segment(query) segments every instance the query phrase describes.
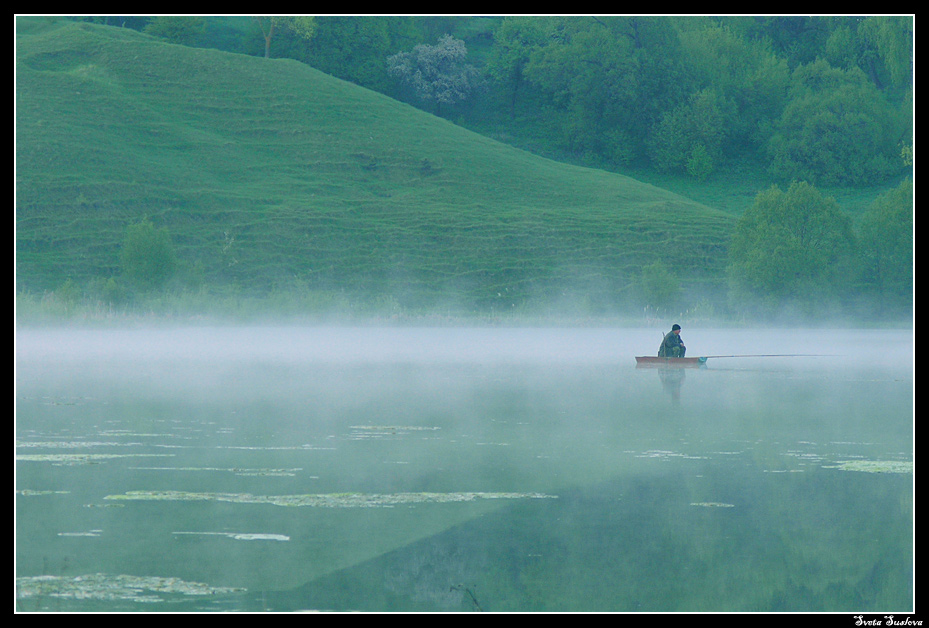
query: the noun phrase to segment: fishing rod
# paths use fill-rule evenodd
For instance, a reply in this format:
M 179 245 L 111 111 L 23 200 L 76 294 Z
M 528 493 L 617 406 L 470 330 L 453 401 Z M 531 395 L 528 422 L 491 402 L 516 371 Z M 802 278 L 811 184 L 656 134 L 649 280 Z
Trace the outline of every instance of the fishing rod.
M 835 357 L 835 354 L 741 354 L 737 355 L 721 355 L 699 356 L 705 358 L 732 358 L 755 357 Z

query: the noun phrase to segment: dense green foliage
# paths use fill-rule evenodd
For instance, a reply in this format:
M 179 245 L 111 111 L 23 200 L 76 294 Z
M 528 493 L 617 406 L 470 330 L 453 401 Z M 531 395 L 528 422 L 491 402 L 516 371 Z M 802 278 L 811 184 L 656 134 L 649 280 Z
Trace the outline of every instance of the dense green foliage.
M 796 70 L 790 100 L 784 109 L 777 129 L 769 140 L 768 148 L 772 158 L 772 171 L 788 178 L 800 178 L 830 184 L 861 184 L 884 179 L 899 172 L 903 162 L 899 156 L 900 141 L 905 135 L 893 110 L 858 68 L 846 71 L 832 68 L 821 60 Z
M 697 301 L 722 303 L 728 277 L 734 312 L 825 312 L 841 307 L 863 314 L 905 311 L 912 299 L 912 231 L 912 183 L 870 202 L 899 183 L 912 169 L 912 17 L 401 17 L 106 17 L 87 19 L 19 18 L 17 45 L 17 280 L 24 291 L 84 288 L 86 296 L 115 302 L 132 276 L 119 252 L 129 228 L 148 216 L 156 233 L 170 232 L 177 271 L 147 286 L 163 295 L 253 296 L 270 302 L 287 293 L 310 307 L 338 302 L 338 308 L 501 310 L 569 303 L 586 311 L 682 308 Z M 769 206 L 790 213 L 799 193 L 821 198 L 836 197 L 822 215 L 836 256 L 768 246 L 766 230 L 783 235 Z M 835 284 L 834 268 L 845 271 L 843 290 L 818 293 L 817 308 L 803 292 Z M 558 164 L 490 141 L 488 137 L 560 159 Z M 788 259 L 804 268 L 774 273 L 774 259 Z M 727 249 L 735 220 L 746 212 L 730 256 Z M 455 121 L 456 126 L 397 102 L 408 102 Z
M 121 270 L 130 283 L 143 289 L 161 288 L 172 276 L 176 269 L 176 258 L 169 234 L 166 228 L 156 229 L 150 221 L 144 220 L 128 227 L 120 255 Z
M 907 178 L 901 185 L 878 198 L 862 217 L 857 236 L 848 215 L 841 211 L 835 199 L 824 196 L 808 183 L 794 183 L 785 192 L 776 186 L 758 194 L 754 204 L 741 217 L 734 233 L 730 251 L 731 296 L 739 311 L 767 316 L 799 313 L 807 317 L 856 312 L 860 314 L 862 305 L 871 313 L 898 316 L 912 307 L 913 267 L 913 182 Z
M 490 64 L 512 102 L 518 89 L 527 115 L 532 108 L 543 110 L 561 136 L 556 140 L 569 150 L 614 163 L 649 162 L 651 167 L 706 176 L 715 166 L 735 157 L 771 155 L 771 174 L 786 181 L 801 177 L 817 184 L 856 184 L 880 182 L 901 171 L 900 146 L 911 144 L 911 110 L 906 95 L 913 85 L 903 80 L 883 90 L 874 80 L 899 68 L 899 44 L 891 53 L 869 43 L 867 26 L 883 18 L 844 20 L 828 18 L 795 18 L 789 24 L 801 23 L 826 32 L 841 31 L 848 40 L 843 65 L 832 67 L 824 57 L 832 40 L 810 44 L 809 61 L 780 54 L 768 28 L 753 33 L 754 18 L 731 18 L 724 21 L 701 18 L 618 17 L 614 18 L 551 18 L 541 24 L 537 18 L 513 18 L 523 24 L 498 31 Z M 892 28 L 880 23 L 882 31 L 893 32 L 900 42 L 912 41 L 912 23 L 898 22 Z M 860 64 L 874 71 L 870 81 Z M 696 158 L 703 166 L 694 168 Z
M 730 252 L 734 295 L 746 305 L 757 305 L 764 314 L 783 307 L 813 308 L 830 311 L 846 287 L 844 262 L 852 253 L 852 238 L 850 220 L 840 212 L 834 199 L 824 197 L 813 187 L 806 183 L 792 184 L 786 192 L 776 186 L 759 194 L 753 206 L 743 214 L 736 228 Z
M 896 314 L 902 309 L 909 309 L 913 304 L 913 281 L 914 207 L 913 184 L 909 178 L 897 188 L 886 193 L 876 200 L 863 217 L 861 223 L 861 248 L 863 257 L 861 267 L 863 279 L 883 314 Z

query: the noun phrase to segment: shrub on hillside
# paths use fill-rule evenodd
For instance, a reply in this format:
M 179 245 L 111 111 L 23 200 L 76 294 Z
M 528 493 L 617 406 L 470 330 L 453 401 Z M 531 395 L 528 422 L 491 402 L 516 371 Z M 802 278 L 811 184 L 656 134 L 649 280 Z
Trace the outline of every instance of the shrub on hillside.
M 163 227 L 158 229 L 147 219 L 139 223 L 128 227 L 121 253 L 121 268 L 123 273 L 135 287 L 145 290 L 161 288 L 173 276 L 177 264 L 173 247 L 167 229 Z

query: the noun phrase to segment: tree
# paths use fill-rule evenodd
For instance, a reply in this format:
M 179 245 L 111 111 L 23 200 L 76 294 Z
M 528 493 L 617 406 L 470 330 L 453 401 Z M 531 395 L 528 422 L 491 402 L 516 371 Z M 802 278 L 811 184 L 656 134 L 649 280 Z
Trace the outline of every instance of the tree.
M 878 182 L 900 171 L 898 142 L 904 138 L 906 128 L 899 111 L 890 106 L 878 90 L 857 67 L 846 70 L 832 68 L 824 59 L 795 69 L 789 102 L 785 108 L 768 143 L 772 174 L 788 179 L 802 179 L 828 185 L 860 185 Z
M 703 181 L 712 173 L 715 167 L 713 158 L 703 144 L 696 144 L 691 151 L 686 164 L 686 169 L 689 174 L 698 180 Z
M 913 217 L 914 203 L 912 179 L 907 178 L 901 185 L 879 197 L 863 215 L 860 226 L 860 247 L 863 259 L 864 280 L 878 301 L 877 311 L 884 312 L 911 307 L 913 295 L 913 248 L 914 244 Z
M 541 46 L 531 54 L 523 72 L 526 80 L 547 97 L 550 114 L 560 128 L 563 145 L 570 150 L 619 162 L 630 162 L 644 155 L 646 141 L 664 112 L 686 99 L 691 85 L 682 64 L 680 43 L 671 22 L 665 18 L 633 17 L 560 17 Z
M 311 66 L 333 76 L 385 93 L 392 87 L 393 81 L 388 75 L 385 59 L 402 47 L 395 42 L 423 41 L 411 16 L 322 16 L 317 19 L 317 29 L 307 53 L 305 60 Z
M 877 58 L 890 77 L 891 83 L 896 87 L 905 89 L 911 87 L 914 60 L 913 53 L 913 36 L 914 18 L 910 16 L 874 16 L 864 20 L 859 28 L 860 36 L 867 44 L 875 49 L 875 55 L 865 57 L 869 62 Z M 877 75 L 877 71 L 869 66 L 872 75 Z
M 767 41 L 756 41 L 737 35 L 732 27 L 686 19 L 680 36 L 684 52 L 684 62 L 697 90 L 713 93 L 721 127 L 715 131 L 726 140 L 720 147 L 726 156 L 736 153 L 755 153 L 766 139 L 772 124 L 781 114 L 786 100 L 790 77 L 787 63 L 774 55 Z
M 173 275 L 176 269 L 176 259 L 170 237 L 166 228 L 156 229 L 150 220 L 146 219 L 139 223 L 128 226 L 120 257 L 122 271 L 132 284 L 144 290 L 161 288 Z
M 830 33 L 830 16 L 786 16 L 752 17 L 756 37 L 769 41 L 778 56 L 787 59 L 790 68 L 814 61 L 819 55 Z
M 278 30 L 284 28 L 289 29 L 302 38 L 306 40 L 312 39 L 316 29 L 315 17 L 311 16 L 283 16 L 261 17 L 257 16 L 253 18 L 260 29 L 265 41 L 265 49 L 264 58 L 270 58 L 270 49 L 272 40 Z
M 765 314 L 774 314 L 786 308 L 809 314 L 820 312 L 838 304 L 846 292 L 848 262 L 853 244 L 850 219 L 841 213 L 835 200 L 824 196 L 808 182 L 794 182 L 785 193 L 776 185 L 756 196 L 754 203 L 738 221 L 731 244 L 729 270 L 731 294 L 735 306 Z
M 489 76 L 496 81 L 508 95 L 511 117 L 515 114 L 517 100 L 526 81 L 525 70 L 532 56 L 544 47 L 550 40 L 555 31 L 553 18 L 535 17 L 506 17 L 494 33 L 494 42 L 486 66 Z
M 476 68 L 466 62 L 467 52 L 464 42 L 449 35 L 439 38 L 437 45 L 433 46 L 423 44 L 415 46 L 411 52 L 402 52 L 387 58 L 388 73 L 412 89 L 417 97 L 423 101 L 435 103 L 438 111 L 443 104 L 452 105 L 467 99 L 478 86 L 480 75 Z
M 702 90 L 692 96 L 688 102 L 665 114 L 658 125 L 651 141 L 651 160 L 658 169 L 668 171 L 687 171 L 699 178 L 705 178 L 721 158 L 726 128 L 724 116 L 719 106 L 716 94 L 711 90 Z
M 646 306 L 657 311 L 667 313 L 678 304 L 678 300 L 680 296 L 680 283 L 677 277 L 670 272 L 660 260 L 643 267 L 639 283 L 641 296 Z
M 194 16 L 159 16 L 154 18 L 144 27 L 144 32 L 164 39 L 172 43 L 184 45 L 193 45 L 206 31 L 206 22 L 202 17 Z

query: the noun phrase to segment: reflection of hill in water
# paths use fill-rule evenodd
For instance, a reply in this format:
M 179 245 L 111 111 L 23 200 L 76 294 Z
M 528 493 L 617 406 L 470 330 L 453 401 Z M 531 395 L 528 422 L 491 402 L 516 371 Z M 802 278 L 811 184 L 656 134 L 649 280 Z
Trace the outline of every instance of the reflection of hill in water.
M 702 482 L 696 482 L 678 466 L 662 474 L 614 480 L 563 493 L 559 500 L 516 503 L 369 561 L 318 579 L 292 591 L 266 596 L 264 602 L 280 609 L 459 611 L 847 611 L 851 609 L 908 608 L 912 600 L 909 508 L 883 481 L 860 480 L 845 473 L 793 475 L 789 478 L 734 473 L 744 460 L 724 469 L 708 460 L 701 464 Z M 691 502 L 706 492 L 733 502 L 725 508 L 698 508 L 705 503 Z M 888 519 L 884 524 L 873 521 L 875 510 Z M 893 483 L 909 484 L 909 478 L 884 478 Z M 867 540 L 877 534 L 883 543 Z
M 53 332 L 20 362 L 17 396 L 17 577 L 129 575 L 248 590 L 224 599 L 224 610 L 268 603 L 280 609 L 317 608 L 424 610 L 656 609 L 707 610 L 733 609 L 830 610 L 897 608 L 912 586 L 912 373 L 866 359 L 746 365 L 746 369 L 700 369 L 688 372 L 676 403 L 663 386 L 660 372 L 636 369 L 628 334 L 620 330 L 459 331 L 452 345 L 472 348 L 442 362 L 441 331 L 365 331 L 365 340 L 383 339 L 368 362 L 361 348 L 350 359 L 327 361 L 318 357 L 358 339 L 352 331 L 302 330 L 286 337 L 230 330 L 189 338 L 177 359 L 166 342 L 148 355 L 137 338 L 93 332 L 100 344 L 87 352 Z M 424 496 L 477 494 L 554 495 L 555 499 L 429 500 Z M 323 496 L 355 507 L 324 507 L 280 496 Z M 136 603 L 110 600 L 76 610 L 138 609 Z M 37 608 L 70 610 L 59 597 L 28 601 Z M 104 455 L 83 464 L 59 465 L 61 455 Z M 299 355 L 316 338 L 330 347 L 302 361 Z M 428 360 L 413 360 L 416 340 L 431 344 Z M 165 499 L 104 499 L 144 491 Z M 358 496 L 421 496 L 359 503 Z M 261 343 L 253 356 L 243 339 Z M 222 341 L 240 345 L 225 355 Z M 201 600 L 183 604 L 219 608 Z

